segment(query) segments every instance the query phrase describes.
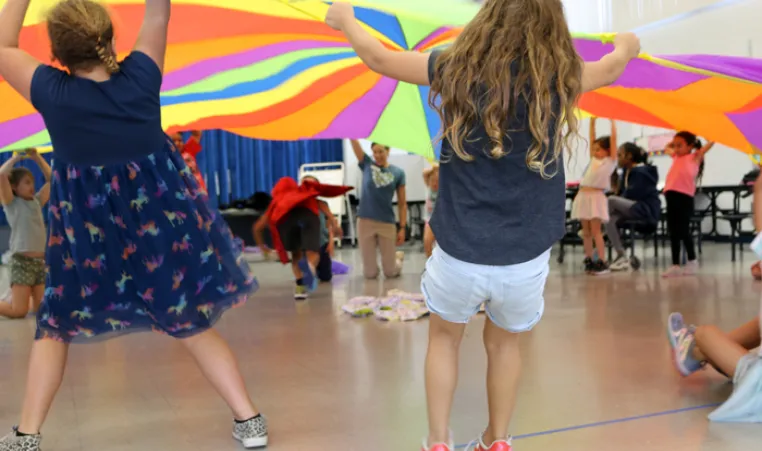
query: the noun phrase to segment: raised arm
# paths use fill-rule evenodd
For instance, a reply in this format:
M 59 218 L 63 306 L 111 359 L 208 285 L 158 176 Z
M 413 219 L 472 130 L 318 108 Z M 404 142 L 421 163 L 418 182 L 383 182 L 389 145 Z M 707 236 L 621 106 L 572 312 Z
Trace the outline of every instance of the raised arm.
M 617 159 L 618 152 L 617 129 L 616 122 L 613 120 L 611 120 L 610 146 L 610 158 Z
M 632 33 L 618 33 L 614 40 L 614 50 L 596 62 L 588 62 L 584 64 L 582 78 L 582 86 L 583 92 L 589 92 L 614 83 L 623 73 L 628 63 L 633 59 L 637 57 L 640 51 L 640 41 L 638 37 Z
M 4 207 L 14 201 L 14 196 L 9 179 L 9 175 L 14 166 L 23 158 L 20 154 L 15 154 L 0 167 L 0 201 Z
M 697 161 L 702 161 L 705 156 L 707 152 L 711 150 L 715 144 L 715 143 L 710 141 L 706 143 L 703 147 L 696 152 L 696 157 Z
M 163 73 L 164 64 L 167 42 L 167 32 L 170 18 L 171 4 L 171 0 L 145 0 L 145 9 L 143 21 L 134 49 L 143 53 L 150 57 L 157 65 Z
M 19 48 L 19 37 L 30 0 L 7 0 L 0 13 L 0 74 L 11 86 L 15 90 L 31 102 L 31 81 L 36 69 L 41 63 L 37 60 Z
M 354 153 L 360 165 L 363 165 L 366 155 L 361 146 L 358 140 L 350 140 L 351 145 Z
M 589 136 L 589 151 L 592 159 L 594 152 L 594 145 L 597 138 L 596 123 L 596 117 L 590 117 Z
M 37 194 L 37 198 L 42 205 L 44 205 L 48 202 L 50 193 L 50 184 L 52 171 L 50 166 L 44 158 L 38 153 L 36 149 L 31 149 L 27 152 L 27 156 L 37 164 L 43 174 L 45 180 L 45 184 L 40 189 Z
M 343 1 L 335 1 L 329 9 L 326 18 L 326 22 L 330 27 L 342 32 L 349 41 L 354 50 L 364 63 L 373 71 L 393 79 L 417 85 L 429 86 L 428 70 L 429 54 L 417 52 L 396 51 L 388 49 L 380 42 L 366 31 L 357 21 L 354 15 L 353 5 Z

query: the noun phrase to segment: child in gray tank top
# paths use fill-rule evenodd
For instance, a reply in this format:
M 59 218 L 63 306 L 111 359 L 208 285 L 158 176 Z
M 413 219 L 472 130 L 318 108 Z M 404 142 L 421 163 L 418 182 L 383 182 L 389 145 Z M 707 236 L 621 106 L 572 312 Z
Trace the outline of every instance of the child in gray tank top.
M 425 373 L 430 431 L 423 444 L 422 451 L 454 451 L 448 422 L 457 380 L 458 350 L 466 324 L 484 302 L 488 318 L 483 332 L 488 361 L 489 424 L 475 443 L 474 451 L 512 451 L 508 430 L 517 393 L 520 372 L 518 335 L 533 328 L 542 317 L 550 248 L 564 234 L 565 190 L 562 153 L 579 131 L 575 108 L 581 94 L 611 84 L 622 74 L 628 62 L 639 54 L 639 39 L 628 32 L 614 37 L 614 51 L 596 62 L 583 63 L 577 53 L 565 19 L 562 0 L 485 0 L 479 11 L 450 47 L 427 54 L 389 50 L 357 23 L 350 3 L 334 2 L 327 13 L 326 23 L 344 34 L 361 60 L 377 73 L 407 83 L 430 87 L 430 103 L 441 117 L 442 142 L 439 192 L 430 225 L 437 243 L 420 283 L 431 315 Z
M 46 231 L 41 208 L 48 201 L 49 195 L 51 169 L 47 162 L 37 153 L 36 149 L 28 149 L 23 153 L 17 153 L 0 168 L 0 197 L 11 231 L 9 246 L 11 254 L 10 269 L 11 296 L 10 303 L 0 302 L 0 316 L 11 318 L 24 318 L 29 311 L 30 298 L 32 299 L 33 311 L 37 310 L 44 294 L 45 278 L 45 266 L 44 257 L 46 246 Z M 35 193 L 35 181 L 33 173 L 25 167 L 13 167 L 23 159 L 32 160 L 40 167 L 46 182 L 40 190 Z

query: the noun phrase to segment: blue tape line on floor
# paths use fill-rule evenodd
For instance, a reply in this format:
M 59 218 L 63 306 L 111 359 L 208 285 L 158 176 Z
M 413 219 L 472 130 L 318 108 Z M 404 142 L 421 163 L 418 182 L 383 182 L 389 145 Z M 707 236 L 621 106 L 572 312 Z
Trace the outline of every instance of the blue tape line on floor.
M 721 403 L 714 403 L 705 405 L 690 407 L 659 412 L 636 416 L 579 425 L 526 434 L 514 436 L 514 440 L 517 440 L 566 432 L 621 423 L 657 417 L 677 414 L 687 412 L 712 408 L 718 407 Z M 455 449 L 460 449 L 465 448 L 468 444 L 456 445 Z

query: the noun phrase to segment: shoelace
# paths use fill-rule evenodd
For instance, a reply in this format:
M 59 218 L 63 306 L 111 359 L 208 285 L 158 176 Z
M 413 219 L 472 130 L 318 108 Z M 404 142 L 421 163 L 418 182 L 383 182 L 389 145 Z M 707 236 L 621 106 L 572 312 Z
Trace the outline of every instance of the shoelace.
M 478 446 L 478 440 L 473 440 L 465 447 L 464 451 L 475 451 L 477 446 Z

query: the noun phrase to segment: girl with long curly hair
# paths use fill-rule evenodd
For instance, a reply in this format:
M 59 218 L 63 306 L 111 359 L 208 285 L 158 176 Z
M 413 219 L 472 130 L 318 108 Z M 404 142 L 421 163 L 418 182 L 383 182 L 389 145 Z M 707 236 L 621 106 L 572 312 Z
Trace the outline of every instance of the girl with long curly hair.
M 596 62 L 584 63 L 577 53 L 567 25 L 561 0 L 487 0 L 451 47 L 428 54 L 392 51 L 373 38 L 355 19 L 351 4 L 334 1 L 325 22 L 343 33 L 364 63 L 377 73 L 404 82 L 431 87 L 430 102 L 442 120 L 439 196 L 430 224 L 438 243 L 422 277 L 422 289 L 431 313 L 428 352 L 425 367 L 430 432 L 423 445 L 424 451 L 451 451 L 453 447 L 449 432 L 449 419 L 458 373 L 458 350 L 466 324 L 486 301 L 487 319 L 483 333 L 488 358 L 487 387 L 489 402 L 489 423 L 474 448 L 478 451 L 508 451 L 511 447 L 508 429 L 513 411 L 520 372 L 519 334 L 535 327 L 544 312 L 544 284 L 548 274 L 550 249 L 565 233 L 565 186 L 562 155 L 578 134 L 577 101 L 582 93 L 613 83 L 639 51 L 639 38 L 629 33 L 617 35 L 612 52 Z

